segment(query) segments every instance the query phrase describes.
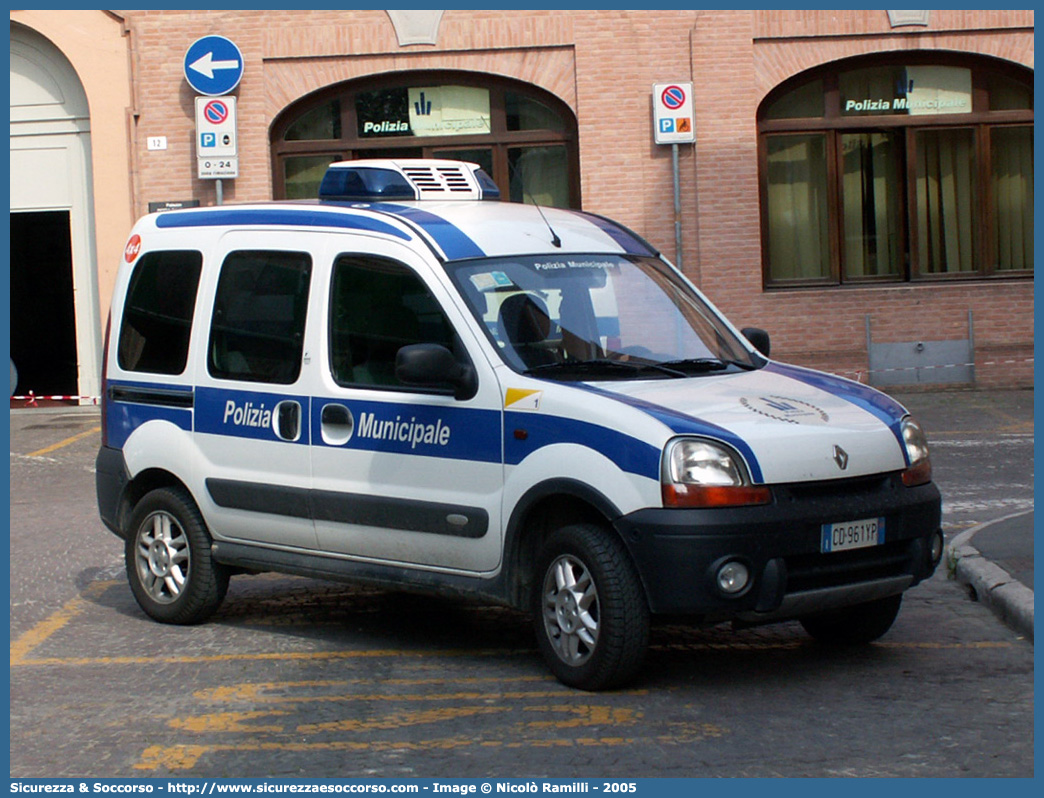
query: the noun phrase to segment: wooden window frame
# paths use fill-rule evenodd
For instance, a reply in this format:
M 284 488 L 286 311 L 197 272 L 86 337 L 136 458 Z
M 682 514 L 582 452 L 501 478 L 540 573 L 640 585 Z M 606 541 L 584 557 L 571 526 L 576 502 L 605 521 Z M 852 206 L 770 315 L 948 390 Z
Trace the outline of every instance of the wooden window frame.
M 469 72 L 439 70 L 387 74 L 333 85 L 295 102 L 278 115 L 270 129 L 271 166 L 274 198 L 285 198 L 283 158 L 300 155 L 338 155 L 344 160 L 369 157 L 367 151 L 410 147 L 421 149 L 424 158 L 436 157 L 433 152 L 449 149 L 491 149 L 494 169 L 493 177 L 505 198 L 509 196 L 510 179 L 507 154 L 509 148 L 565 145 L 569 164 L 569 203 L 572 208 L 581 208 L 577 122 L 572 110 L 562 101 L 538 87 L 505 78 Z M 491 132 L 487 134 L 418 137 L 378 136 L 363 139 L 358 136 L 355 95 L 364 91 L 427 85 L 455 85 L 487 88 L 490 93 Z M 513 91 L 548 106 L 564 123 L 562 131 L 549 130 L 508 131 L 505 94 Z M 335 99 L 341 100 L 341 138 L 335 139 L 287 141 L 283 138 L 291 125 L 304 114 Z
M 812 287 L 857 287 L 976 280 L 1032 278 L 1033 269 L 997 271 L 991 259 L 995 233 L 993 216 L 990 139 L 992 130 L 1004 127 L 1034 127 L 1034 110 L 989 111 L 988 74 L 998 73 L 1032 88 L 1033 74 L 1024 68 L 984 57 L 927 52 L 904 53 L 892 52 L 849 59 L 809 70 L 785 82 L 768 94 L 760 106 L 757 124 L 761 247 L 764 288 L 773 290 Z M 900 203 L 903 262 L 900 274 L 894 277 L 845 278 L 842 245 L 843 229 L 841 139 L 842 134 L 900 129 L 904 160 Z M 826 136 L 827 204 L 831 277 L 800 280 L 773 278 L 769 261 L 768 174 L 768 140 L 773 135 L 818 133 Z M 973 201 L 973 260 L 977 268 L 970 272 L 950 274 L 923 273 L 917 261 L 916 231 L 916 137 L 919 130 L 969 128 L 973 131 L 975 195 Z M 970 68 L 972 76 L 972 107 L 969 113 L 915 116 L 903 115 L 872 115 L 845 117 L 841 115 L 838 73 L 845 71 L 885 65 L 931 65 Z M 824 117 L 815 118 L 765 119 L 763 114 L 773 103 L 801 85 L 816 80 L 823 80 Z

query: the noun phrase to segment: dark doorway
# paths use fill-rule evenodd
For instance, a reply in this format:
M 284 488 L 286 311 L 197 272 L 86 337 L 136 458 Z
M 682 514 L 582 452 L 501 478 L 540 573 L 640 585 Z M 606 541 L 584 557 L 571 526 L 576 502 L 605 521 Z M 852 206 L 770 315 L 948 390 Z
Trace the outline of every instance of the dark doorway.
M 69 211 L 52 212 L 20 212 L 11 214 L 10 269 L 10 337 L 11 357 L 18 370 L 17 393 L 24 395 L 31 390 L 36 395 L 77 395 L 78 377 Z

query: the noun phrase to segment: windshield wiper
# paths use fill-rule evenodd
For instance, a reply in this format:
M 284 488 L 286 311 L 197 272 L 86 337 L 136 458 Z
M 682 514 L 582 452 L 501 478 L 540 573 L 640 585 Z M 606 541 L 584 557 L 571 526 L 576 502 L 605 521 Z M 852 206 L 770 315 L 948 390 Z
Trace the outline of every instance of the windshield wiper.
M 668 368 L 685 369 L 693 371 L 715 371 L 727 369 L 730 364 L 718 358 L 705 357 L 701 358 L 689 358 L 666 361 L 659 364 Z
M 744 370 L 755 370 L 757 366 L 740 360 L 709 357 L 672 360 L 660 363 L 660 366 L 681 370 L 686 369 L 692 371 L 718 371 L 727 369 L 731 366 L 735 366 Z
M 526 369 L 523 373 L 528 374 L 558 372 L 584 372 L 604 370 L 614 371 L 625 371 L 634 374 L 652 370 L 677 378 L 683 378 L 687 376 L 684 372 L 670 367 L 670 364 L 634 362 L 615 360 L 604 358 L 596 358 L 587 360 L 570 360 L 554 363 L 543 364 Z

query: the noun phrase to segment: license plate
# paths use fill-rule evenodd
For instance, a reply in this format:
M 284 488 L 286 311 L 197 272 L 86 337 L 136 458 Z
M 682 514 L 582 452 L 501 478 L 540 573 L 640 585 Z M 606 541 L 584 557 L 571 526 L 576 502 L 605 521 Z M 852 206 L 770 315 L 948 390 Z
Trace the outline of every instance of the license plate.
M 823 524 L 822 529 L 821 552 L 826 553 L 851 550 L 881 545 L 885 543 L 885 519 L 882 517 L 830 524 Z

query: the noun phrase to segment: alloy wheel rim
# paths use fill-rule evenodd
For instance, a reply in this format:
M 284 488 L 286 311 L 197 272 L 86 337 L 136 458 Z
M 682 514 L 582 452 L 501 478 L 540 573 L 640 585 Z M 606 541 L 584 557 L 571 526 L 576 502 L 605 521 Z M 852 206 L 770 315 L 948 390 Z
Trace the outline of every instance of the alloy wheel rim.
M 559 658 L 568 665 L 577 666 L 584 664 L 594 654 L 599 634 L 599 600 L 596 586 L 590 572 L 580 560 L 570 555 L 562 555 L 554 560 L 545 575 L 543 587 L 543 618 L 547 637 Z
M 177 519 L 165 511 L 158 511 L 149 515 L 143 522 L 138 531 L 135 549 L 135 563 L 140 582 L 150 598 L 160 604 L 171 604 L 181 596 L 186 586 L 190 571 L 191 553 L 187 536 Z

